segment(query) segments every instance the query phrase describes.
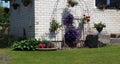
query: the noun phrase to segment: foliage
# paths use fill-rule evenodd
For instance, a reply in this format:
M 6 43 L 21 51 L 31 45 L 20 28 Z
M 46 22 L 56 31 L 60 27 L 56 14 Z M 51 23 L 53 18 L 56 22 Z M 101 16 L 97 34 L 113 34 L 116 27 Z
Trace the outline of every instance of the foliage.
M 66 42 L 68 46 L 73 47 L 74 46 L 73 42 L 77 40 L 75 39 L 78 39 L 80 36 L 79 30 L 76 29 L 74 25 L 73 27 L 73 23 L 74 17 L 72 14 L 68 14 L 68 16 L 63 20 L 63 24 L 64 24 L 66 28 L 65 33 L 64 37 L 65 35 L 65 42 Z
M 90 16 L 84 15 L 83 16 L 81 19 L 83 24 L 84 23 L 85 25 L 85 23 L 90 22 Z
M 75 0 L 69 0 L 67 1 L 70 6 L 73 7 L 79 3 Z
M 53 48 L 54 46 L 54 44 L 50 41 L 46 40 L 42 40 L 44 41 L 40 41 L 42 42 L 38 44 L 39 48 Z
M 4 35 L 0 37 L 0 48 L 4 48 L 9 47 L 13 44 L 14 41 L 19 40 L 14 36 L 8 35 Z
M 72 14 L 68 14 L 68 15 L 63 21 L 64 25 L 67 25 L 65 26 L 72 24 L 74 19 L 74 16 Z
M 16 9 L 21 5 L 17 3 L 13 3 L 12 6 L 15 11 Z
M 72 26 L 67 27 L 70 29 L 65 33 L 65 40 L 70 43 L 71 42 L 75 41 L 76 39 L 80 37 L 80 35 L 77 29 L 75 29 L 75 27 L 71 25 Z
M 14 44 L 12 46 L 13 50 L 36 50 L 37 47 L 38 49 L 38 44 L 42 41 L 38 41 L 35 39 L 29 39 L 27 40 L 18 41 L 14 42 Z
M 26 7 L 30 4 L 31 0 L 22 0 L 24 6 Z
M 0 1 L 4 1 L 7 2 L 11 0 L 0 0 Z
M 94 24 L 94 28 L 103 28 L 107 26 L 101 22 L 100 23 L 96 23 Z
M 8 14 L 4 12 L 4 8 L 2 7 L 0 7 L 0 30 L 3 34 L 7 27 L 8 29 L 10 21 L 9 18 L 10 14 L 8 12 Z
M 50 32 L 54 32 L 59 28 L 62 26 L 54 19 L 53 18 L 51 23 L 50 21 Z
M 96 7 L 98 7 L 98 9 L 104 9 L 108 6 L 100 4 Z
M 53 48 L 54 46 L 54 45 L 51 41 L 45 40 L 42 41 L 34 39 L 30 39 L 26 40 L 23 40 L 14 42 L 14 44 L 12 46 L 13 50 L 22 50 L 20 51 L 25 50 L 37 50 L 39 48 Z

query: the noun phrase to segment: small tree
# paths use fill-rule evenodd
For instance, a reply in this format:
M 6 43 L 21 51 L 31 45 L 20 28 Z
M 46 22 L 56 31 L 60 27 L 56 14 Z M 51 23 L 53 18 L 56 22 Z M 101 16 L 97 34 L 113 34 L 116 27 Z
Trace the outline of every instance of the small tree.
M 9 16 L 10 14 L 8 12 L 8 14 L 4 12 L 4 9 L 1 5 L 0 7 L 0 33 L 1 31 L 0 35 L 4 34 L 5 30 L 9 27 L 9 21 L 10 23 Z

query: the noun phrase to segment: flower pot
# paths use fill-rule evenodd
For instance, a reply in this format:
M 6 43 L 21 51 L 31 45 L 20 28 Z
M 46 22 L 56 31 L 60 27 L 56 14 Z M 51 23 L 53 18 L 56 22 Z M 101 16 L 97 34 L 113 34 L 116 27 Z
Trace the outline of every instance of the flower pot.
M 68 3 L 71 7 L 73 7 L 78 4 L 76 1 L 73 1 L 69 0 Z
M 100 33 L 103 29 L 103 27 L 99 27 L 101 28 L 96 28 L 96 30 Z
M 15 3 L 12 5 L 14 10 L 16 10 L 19 6 L 19 4 Z
M 22 4 L 26 7 L 31 3 L 25 2 Z
M 51 28 L 50 31 L 50 32 L 54 32 L 59 28 L 53 27 L 55 28 Z
M 75 5 L 76 4 L 71 4 L 71 7 L 74 7 Z
M 71 1 L 68 1 L 68 4 L 71 4 Z
M 13 9 L 16 10 L 17 8 L 17 6 L 13 6 Z
M 48 44 L 48 48 L 52 48 L 52 44 Z
M 58 28 L 55 27 L 53 30 L 56 31 Z
M 99 9 L 104 10 L 102 9 L 106 9 L 106 6 L 104 5 L 99 5 L 98 8 Z
M 24 6 L 27 7 L 31 2 L 31 0 L 21 0 Z

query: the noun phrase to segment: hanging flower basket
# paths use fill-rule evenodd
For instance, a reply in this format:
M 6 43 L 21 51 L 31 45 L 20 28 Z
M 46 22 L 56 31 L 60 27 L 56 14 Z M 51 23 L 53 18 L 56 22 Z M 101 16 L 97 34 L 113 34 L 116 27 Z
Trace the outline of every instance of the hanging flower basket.
M 55 19 L 52 19 L 52 22 L 50 22 L 50 32 L 54 32 L 58 30 L 59 27 L 60 29 L 61 25 L 58 23 L 57 22 Z
M 31 0 L 22 0 L 23 5 L 26 7 L 31 3 Z
M 97 5 L 98 9 L 102 10 L 105 9 L 106 9 L 106 5 L 98 5 L 98 7 Z
M 100 33 L 103 29 L 104 27 L 105 29 L 106 25 L 100 22 L 101 23 L 96 23 L 94 24 L 94 28 L 96 28 L 96 30 Z
M 4 13 L 8 14 L 9 12 L 9 8 L 5 7 L 4 9 Z
M 99 28 L 96 28 L 96 30 L 100 33 L 103 29 L 103 27 Z
M 83 15 L 83 17 L 81 19 L 83 24 L 87 24 L 86 23 L 90 22 L 90 16 L 88 15 Z
M 69 0 L 67 1 L 70 6 L 73 7 L 79 3 L 75 0 Z
M 16 10 L 20 5 L 17 3 L 13 3 L 12 5 L 14 10 Z

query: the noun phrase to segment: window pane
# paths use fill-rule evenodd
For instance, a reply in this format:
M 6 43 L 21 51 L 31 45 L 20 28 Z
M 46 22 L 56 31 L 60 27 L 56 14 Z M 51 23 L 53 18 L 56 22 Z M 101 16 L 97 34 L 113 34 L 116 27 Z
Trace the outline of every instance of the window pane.
M 107 4 L 107 0 L 96 0 L 96 6 L 101 5 L 106 5 Z
M 120 5 L 119 1 L 120 3 L 120 0 L 110 0 L 110 6 L 111 6 L 115 7 Z

